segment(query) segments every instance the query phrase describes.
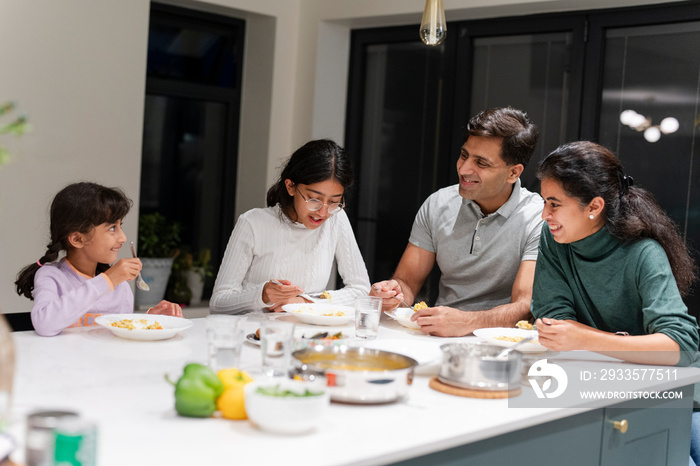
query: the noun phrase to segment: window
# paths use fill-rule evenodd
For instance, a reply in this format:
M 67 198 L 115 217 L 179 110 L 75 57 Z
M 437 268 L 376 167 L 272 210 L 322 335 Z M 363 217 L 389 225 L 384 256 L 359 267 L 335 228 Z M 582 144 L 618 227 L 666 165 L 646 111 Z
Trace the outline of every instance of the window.
M 159 212 L 171 221 L 179 222 L 182 226 L 183 247 L 197 254 L 204 249 L 210 249 L 213 269 L 218 270 L 234 221 L 235 189 L 244 21 L 153 4 L 150 21 L 141 182 L 140 213 Z M 205 286 L 204 297 L 210 296 L 214 279 L 209 279 Z
M 485 108 L 510 105 L 525 110 L 541 130 L 540 142 L 531 162 L 522 176 L 523 184 L 534 192 L 540 190 L 534 174 L 539 161 L 562 142 L 580 139 L 594 140 L 613 149 L 637 183 L 650 190 L 678 225 L 692 249 L 700 251 L 700 161 L 694 158 L 700 150 L 698 110 L 700 106 L 700 49 L 690 45 L 700 43 L 700 10 L 695 5 L 684 2 L 664 5 L 450 23 L 451 36 L 438 48 L 427 48 L 420 43 L 416 27 L 353 30 L 346 147 L 360 167 L 357 185 L 361 215 L 351 216 L 372 281 L 390 278 L 407 243 L 411 224 L 421 202 L 436 189 L 456 183 L 454 164 L 463 141 L 463 129 L 468 118 Z M 678 120 L 678 129 L 649 143 L 640 132 L 621 123 L 619 114 L 626 109 L 634 110 L 656 124 L 668 116 Z M 700 315 L 700 291 L 685 299 L 694 316 Z

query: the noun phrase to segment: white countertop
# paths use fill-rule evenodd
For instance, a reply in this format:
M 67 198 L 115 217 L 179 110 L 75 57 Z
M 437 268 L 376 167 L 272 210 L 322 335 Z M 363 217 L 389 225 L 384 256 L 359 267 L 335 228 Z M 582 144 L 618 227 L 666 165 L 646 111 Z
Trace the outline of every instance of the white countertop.
M 333 403 L 320 428 L 306 435 L 286 436 L 264 433 L 247 421 L 235 421 L 218 418 L 200 419 L 178 417 L 174 410 L 174 389 L 163 377 L 166 373 L 176 381 L 188 362 L 206 363 L 205 319 L 193 319 L 194 326 L 171 339 L 159 341 L 134 341 L 117 338 L 108 330 L 98 327 L 69 330 L 55 337 L 39 337 L 33 332 L 14 332 L 17 356 L 14 398 L 10 431 L 20 445 L 12 459 L 22 463 L 26 415 L 38 409 L 64 409 L 76 411 L 98 424 L 98 465 L 150 464 L 287 464 L 320 465 L 383 464 L 406 459 L 473 442 L 569 416 L 613 403 L 600 400 L 588 403 L 579 408 L 509 408 L 507 399 L 489 400 L 457 397 L 438 392 L 428 387 L 430 375 L 416 376 L 406 399 L 383 405 L 354 405 Z M 383 316 L 378 340 L 403 339 L 437 347 L 447 342 L 472 338 L 451 339 L 431 337 L 404 328 Z M 680 368 L 675 383 L 650 383 L 649 388 L 668 389 L 700 381 L 700 369 Z M 242 354 L 242 366 L 259 365 L 259 348 L 246 342 Z M 340 330 L 347 334 L 355 334 L 352 325 L 329 328 L 298 324 L 297 333 L 316 333 L 319 329 Z M 246 322 L 247 333 L 257 329 L 262 315 L 255 315 Z M 296 320 L 292 315 L 281 319 Z

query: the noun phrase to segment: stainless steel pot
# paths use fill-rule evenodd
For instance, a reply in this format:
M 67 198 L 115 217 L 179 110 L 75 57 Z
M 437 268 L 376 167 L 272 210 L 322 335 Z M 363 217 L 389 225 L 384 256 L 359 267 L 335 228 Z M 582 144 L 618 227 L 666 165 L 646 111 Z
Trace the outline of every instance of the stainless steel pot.
M 519 387 L 522 368 L 522 354 L 516 350 L 509 353 L 508 357 L 502 358 L 494 358 L 504 348 L 484 342 L 471 342 L 453 343 L 442 345 L 443 357 L 438 376 L 440 381 L 449 385 L 465 388 L 487 390 L 507 390 Z
M 295 364 L 294 375 L 307 379 L 322 376 L 326 377 L 331 399 L 335 401 L 354 403 L 368 404 L 392 402 L 404 396 L 412 382 L 417 361 L 404 355 L 380 350 L 342 346 L 331 347 L 316 346 L 294 352 Z

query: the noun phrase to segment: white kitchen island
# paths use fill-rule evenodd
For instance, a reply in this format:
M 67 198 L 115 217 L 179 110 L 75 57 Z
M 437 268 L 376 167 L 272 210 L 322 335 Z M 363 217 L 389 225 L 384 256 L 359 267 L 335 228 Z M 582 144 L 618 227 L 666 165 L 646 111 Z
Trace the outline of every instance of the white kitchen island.
M 194 326 L 166 341 L 135 341 L 120 339 L 101 327 L 68 330 L 55 337 L 40 337 L 33 332 L 14 332 L 17 356 L 11 431 L 19 446 L 12 459 L 21 464 L 23 457 L 26 415 L 38 409 L 61 409 L 77 411 L 98 425 L 98 465 L 150 465 L 344 465 L 388 464 L 406 461 L 410 464 L 494 464 L 495 459 L 514 464 L 604 464 L 614 454 L 640 453 L 650 458 L 644 447 L 667 457 L 670 465 L 687 456 L 688 443 L 693 383 L 700 381 L 700 368 L 678 368 L 676 380 L 649 381 L 646 390 L 667 390 L 683 387 L 684 399 L 667 401 L 666 408 L 628 409 L 611 400 L 591 400 L 575 408 L 511 408 L 507 399 L 491 400 L 459 397 L 438 392 L 428 386 L 430 375 L 416 375 L 405 400 L 381 405 L 332 404 L 319 430 L 299 436 L 274 435 L 259 430 L 248 421 L 233 421 L 220 418 L 199 419 L 179 417 L 174 410 L 174 389 L 163 377 L 166 373 L 176 381 L 187 362 L 206 363 L 205 319 L 193 319 Z M 464 340 L 431 337 L 406 329 L 383 317 L 378 342 L 415 341 L 424 348 L 432 344 L 434 354 L 442 343 Z M 260 364 L 259 348 L 246 341 L 242 355 L 242 367 Z M 629 430 L 625 435 L 612 428 L 613 416 L 628 416 Z M 255 315 L 245 323 L 248 332 L 255 331 L 264 315 Z M 297 332 L 311 334 L 327 328 L 298 324 Z M 350 325 L 330 328 L 351 335 L 355 332 Z M 578 365 L 594 367 L 595 361 L 573 361 Z M 553 358 L 574 359 L 570 353 L 560 353 Z M 632 460 L 618 464 L 662 464 L 666 463 L 636 463 Z M 566 454 L 565 463 L 552 460 Z M 620 367 L 646 367 L 621 364 Z M 286 315 L 281 319 L 296 320 Z M 523 392 L 533 388 L 523 386 Z

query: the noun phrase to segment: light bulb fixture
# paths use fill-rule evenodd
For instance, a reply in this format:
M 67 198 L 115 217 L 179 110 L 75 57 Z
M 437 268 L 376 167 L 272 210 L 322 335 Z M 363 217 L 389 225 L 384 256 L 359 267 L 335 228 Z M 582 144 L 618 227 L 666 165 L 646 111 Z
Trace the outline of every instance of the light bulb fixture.
M 630 109 L 628 109 L 621 112 L 620 117 L 620 122 L 625 125 L 639 132 L 643 132 L 644 139 L 652 143 L 659 141 L 662 134 L 670 134 L 676 132 L 679 128 L 679 123 L 677 119 L 673 117 L 664 118 L 659 125 L 652 125 L 652 121 L 650 117 L 646 117 Z
M 445 40 L 447 32 L 443 0 L 426 0 L 426 2 L 419 32 L 422 42 L 429 46 L 436 46 L 440 44 Z

